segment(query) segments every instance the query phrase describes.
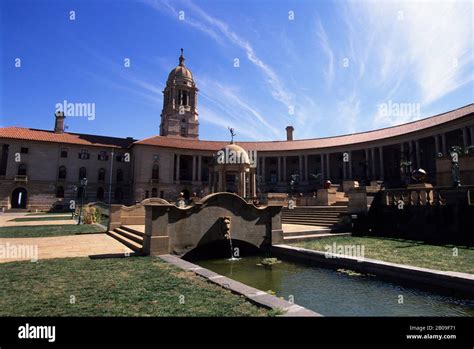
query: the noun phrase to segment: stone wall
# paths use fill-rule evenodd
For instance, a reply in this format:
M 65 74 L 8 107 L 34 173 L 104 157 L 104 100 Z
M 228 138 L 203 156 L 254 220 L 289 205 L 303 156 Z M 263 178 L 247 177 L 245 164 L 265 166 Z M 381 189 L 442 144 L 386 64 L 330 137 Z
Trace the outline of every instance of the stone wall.
M 246 242 L 258 248 L 264 248 L 273 244 L 283 243 L 283 233 L 281 223 L 281 206 L 257 207 L 244 201 L 241 197 L 230 193 L 216 193 L 208 196 L 188 207 L 180 208 L 165 201 L 145 204 L 145 227 L 144 250 L 146 254 L 156 255 L 170 253 L 182 255 L 197 247 L 205 245 L 215 241 L 225 240 L 223 222 L 223 217 L 230 217 L 231 222 L 230 233 L 232 240 Z

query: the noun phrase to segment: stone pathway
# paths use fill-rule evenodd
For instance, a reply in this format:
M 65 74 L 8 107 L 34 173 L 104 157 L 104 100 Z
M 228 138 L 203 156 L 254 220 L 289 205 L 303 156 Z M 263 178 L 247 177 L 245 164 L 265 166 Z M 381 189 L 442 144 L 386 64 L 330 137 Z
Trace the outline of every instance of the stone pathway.
M 78 223 L 75 219 L 65 220 L 54 220 L 54 218 L 61 218 L 65 216 L 63 215 L 27 215 L 27 213 L 4 213 L 0 215 L 0 227 L 28 226 L 34 226 L 57 225 L 73 225 Z M 11 220 L 18 218 L 42 218 L 45 217 L 49 217 L 53 220 L 26 221 L 16 222 Z
M 104 233 L 86 234 L 66 236 L 31 238 L 0 238 L 0 263 L 23 260 L 31 260 L 37 252 L 37 258 L 42 259 L 80 257 L 104 255 L 133 254 L 132 250 Z M 25 252 L 21 255 L 13 255 L 14 250 Z

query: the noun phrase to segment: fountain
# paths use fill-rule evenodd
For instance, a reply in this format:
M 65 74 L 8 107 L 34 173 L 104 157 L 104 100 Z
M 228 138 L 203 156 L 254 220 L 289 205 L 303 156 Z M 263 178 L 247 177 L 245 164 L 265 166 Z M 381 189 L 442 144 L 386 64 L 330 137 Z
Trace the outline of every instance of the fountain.
M 232 261 L 237 261 L 241 259 L 234 256 L 234 250 L 231 235 L 231 217 L 227 216 L 223 216 L 225 217 L 222 217 L 222 228 L 224 236 L 229 241 L 231 253 L 231 258 L 227 260 Z

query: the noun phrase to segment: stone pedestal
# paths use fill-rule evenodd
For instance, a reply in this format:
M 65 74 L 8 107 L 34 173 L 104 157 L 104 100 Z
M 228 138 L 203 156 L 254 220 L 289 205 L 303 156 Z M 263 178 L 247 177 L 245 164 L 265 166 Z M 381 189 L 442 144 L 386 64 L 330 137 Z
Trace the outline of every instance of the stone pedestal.
M 316 201 L 318 206 L 327 206 L 331 205 L 336 202 L 336 189 L 332 188 L 328 189 L 318 189 L 317 195 L 317 199 Z
M 367 213 L 367 193 L 365 189 L 363 188 L 353 188 L 349 190 L 348 195 L 348 213 L 354 214 Z
M 346 193 L 353 188 L 358 188 L 359 186 L 359 182 L 357 181 L 351 180 L 347 180 L 349 181 L 343 181 L 343 191 Z

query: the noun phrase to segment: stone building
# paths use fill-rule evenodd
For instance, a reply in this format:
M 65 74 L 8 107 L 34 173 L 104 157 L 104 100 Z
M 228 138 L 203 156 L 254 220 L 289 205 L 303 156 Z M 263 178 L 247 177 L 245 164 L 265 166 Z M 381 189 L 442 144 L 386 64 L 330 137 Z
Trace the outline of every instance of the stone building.
M 187 198 L 194 193 L 201 197 L 216 189 L 216 176 L 212 177 L 216 152 L 228 146 L 228 142 L 200 140 L 197 106 L 198 89 L 181 53 L 178 66 L 170 72 L 164 91 L 163 106 L 159 135 L 140 140 L 64 132 L 65 114 L 55 114 L 55 126 L 53 131 L 16 127 L 0 128 L 0 208 L 45 209 L 67 207 L 82 196 L 80 179 L 86 177 L 85 200 L 129 204 L 151 197 L 160 197 L 174 201 L 181 191 Z M 239 142 L 238 146 L 253 155 L 249 170 L 254 176 L 238 175 L 246 198 L 268 192 L 289 192 L 289 180 L 293 181 L 292 189 L 302 193 L 313 193 L 327 178 L 337 185 L 346 180 L 357 180 L 363 185 L 373 180 L 381 181 L 387 187 L 403 187 L 411 170 L 422 168 L 427 171 L 431 184 L 450 185 L 448 150 L 451 146 L 467 147 L 474 145 L 474 103 L 457 109 L 410 123 L 377 130 L 333 137 L 294 140 L 292 125 L 287 127 L 287 139 L 282 141 L 262 142 Z M 461 181 L 465 184 L 474 184 L 474 169 L 472 155 L 461 160 Z M 229 188 L 236 179 L 226 175 L 228 184 L 220 187 Z

